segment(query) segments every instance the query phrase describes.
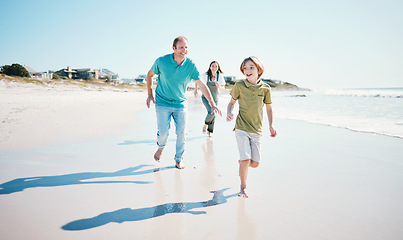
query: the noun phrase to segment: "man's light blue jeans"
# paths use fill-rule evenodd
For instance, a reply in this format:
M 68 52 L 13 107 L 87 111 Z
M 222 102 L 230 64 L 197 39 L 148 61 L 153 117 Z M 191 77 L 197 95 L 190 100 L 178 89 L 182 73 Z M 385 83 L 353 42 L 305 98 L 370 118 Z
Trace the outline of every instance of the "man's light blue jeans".
M 160 106 L 155 106 L 157 119 L 157 130 L 158 128 L 157 137 L 157 144 L 159 149 L 163 149 L 165 146 L 168 138 L 171 120 L 173 118 L 175 125 L 177 138 L 176 143 L 176 147 L 175 162 L 181 162 L 184 153 L 185 147 L 186 130 L 187 116 L 187 108 L 176 108 Z

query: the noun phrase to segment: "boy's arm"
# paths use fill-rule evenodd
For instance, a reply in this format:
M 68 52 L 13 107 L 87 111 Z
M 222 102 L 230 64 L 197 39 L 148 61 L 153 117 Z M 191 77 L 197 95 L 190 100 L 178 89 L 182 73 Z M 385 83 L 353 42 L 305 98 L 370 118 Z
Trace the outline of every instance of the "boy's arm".
M 228 122 L 232 120 L 233 119 L 233 115 L 232 111 L 237 100 L 236 100 L 231 97 L 231 99 L 227 107 L 227 118 L 226 116 L 227 122 Z
M 276 130 L 274 129 L 272 125 L 273 121 L 273 113 L 271 104 L 265 104 L 266 106 L 266 110 L 269 123 L 269 128 L 271 136 L 271 137 L 275 137 L 277 134 Z

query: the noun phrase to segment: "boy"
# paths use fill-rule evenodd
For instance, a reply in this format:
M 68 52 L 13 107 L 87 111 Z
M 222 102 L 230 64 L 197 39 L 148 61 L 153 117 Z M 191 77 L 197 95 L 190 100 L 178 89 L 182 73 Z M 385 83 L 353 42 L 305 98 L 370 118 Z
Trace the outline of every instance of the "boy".
M 241 72 L 245 75 L 246 79 L 236 83 L 231 91 L 231 99 L 227 108 L 227 122 L 231 121 L 233 117 L 232 111 L 237 100 L 239 100 L 239 112 L 236 120 L 235 133 L 240 156 L 239 163 L 239 173 L 241 184 L 238 196 L 248 198 L 246 191 L 246 183 L 248 167 L 258 168 L 261 156 L 261 152 L 260 148 L 263 129 L 263 105 L 265 105 L 269 123 L 269 130 L 272 138 L 278 135 L 272 125 L 273 120 L 273 116 L 271 104 L 271 97 L 270 86 L 262 82 L 260 78 L 264 72 L 264 68 L 261 62 L 257 57 L 252 56 L 244 59 L 240 67 Z

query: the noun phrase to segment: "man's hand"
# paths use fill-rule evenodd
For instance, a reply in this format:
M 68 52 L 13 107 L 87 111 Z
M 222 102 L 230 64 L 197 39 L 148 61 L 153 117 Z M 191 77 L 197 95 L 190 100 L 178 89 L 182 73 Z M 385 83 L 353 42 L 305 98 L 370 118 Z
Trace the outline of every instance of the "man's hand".
M 155 105 L 154 97 L 151 95 L 150 97 L 149 95 L 146 101 L 146 104 L 148 108 L 150 108 L 150 104 L 151 100 Z

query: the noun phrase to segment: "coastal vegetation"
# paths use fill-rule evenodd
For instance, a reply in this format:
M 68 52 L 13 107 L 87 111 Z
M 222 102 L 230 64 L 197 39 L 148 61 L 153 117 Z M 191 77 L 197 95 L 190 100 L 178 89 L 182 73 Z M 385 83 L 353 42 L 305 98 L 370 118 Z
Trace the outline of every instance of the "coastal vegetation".
M 146 88 L 143 86 L 132 84 L 114 84 L 110 82 L 106 82 L 104 81 L 91 79 L 87 80 L 77 80 L 69 79 L 65 77 L 60 77 L 54 76 L 53 79 L 41 79 L 29 77 L 9 76 L 4 74 L 0 74 L 0 84 L 6 84 L 17 85 L 21 86 L 28 85 L 49 88 L 61 87 L 72 88 L 77 88 L 97 90 L 105 89 L 116 90 L 140 90 Z
M 266 79 L 262 78 L 262 81 L 268 84 L 272 89 L 283 90 L 303 90 L 302 88 L 301 88 L 294 84 L 288 82 L 284 82 L 270 79 Z M 238 81 L 243 81 L 241 80 L 228 80 L 230 81 L 226 81 L 226 87 L 227 89 L 231 89 L 234 84 Z M 305 90 L 307 90 L 308 89 L 304 89 Z
M 83 88 L 96 88 L 100 89 L 104 88 L 117 89 L 146 89 L 146 85 L 144 82 L 140 83 L 133 84 L 123 83 L 117 84 L 112 82 L 110 78 L 106 78 L 106 80 L 98 80 L 90 78 L 88 79 L 70 79 L 64 76 L 61 76 L 53 72 L 51 79 L 44 79 L 36 77 L 30 77 L 29 73 L 22 65 L 18 64 L 13 64 L 11 65 L 6 65 L 1 67 L 0 79 L 0 83 L 23 84 L 32 84 L 37 86 L 50 87 L 50 88 L 58 86 L 71 86 Z M 292 83 L 269 79 L 262 79 L 262 81 L 270 85 L 273 90 L 303 90 Z M 242 79 L 237 80 L 226 80 L 226 89 L 230 90 L 237 81 L 242 81 Z
M 11 65 L 7 65 L 1 66 L 1 72 L 6 75 L 13 76 L 25 77 L 29 77 L 30 75 L 29 73 L 22 65 L 18 64 L 13 64 Z
M 52 79 L 41 79 L 33 77 L 11 76 L 3 74 L 0 74 L 0 83 L 22 84 L 21 85 L 29 84 L 37 86 L 47 87 L 51 88 L 56 87 L 72 87 L 100 89 L 106 88 L 119 90 L 142 90 L 146 89 L 146 83 L 129 84 L 125 83 L 121 84 L 115 84 L 112 82 L 103 80 L 87 79 L 83 80 L 71 79 L 53 74 Z M 303 90 L 295 85 L 287 82 L 273 81 L 269 79 L 261 79 L 265 82 L 270 85 L 273 90 Z M 240 80 L 236 80 L 229 82 L 227 80 L 226 89 L 230 90 L 236 81 L 242 81 Z

